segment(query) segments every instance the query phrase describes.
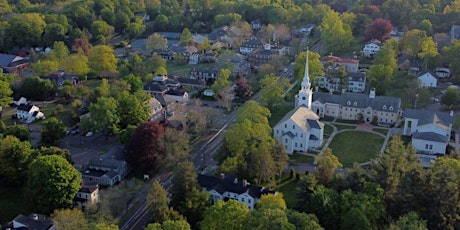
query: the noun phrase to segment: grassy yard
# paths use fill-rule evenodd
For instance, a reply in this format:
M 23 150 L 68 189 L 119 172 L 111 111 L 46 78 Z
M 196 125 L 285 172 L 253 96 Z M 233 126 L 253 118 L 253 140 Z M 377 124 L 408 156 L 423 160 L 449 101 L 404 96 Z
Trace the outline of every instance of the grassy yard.
M 324 127 L 324 135 L 328 135 L 332 134 L 333 130 L 333 127 L 330 125 L 326 124 Z
M 380 133 L 384 135 L 387 135 L 388 131 L 388 129 L 377 128 L 373 128 L 373 130 L 372 131 Z
M 296 195 L 297 182 L 298 182 L 295 178 L 291 178 L 289 173 L 283 173 L 280 186 L 278 187 L 278 191 L 282 193 L 288 208 L 294 208 L 296 204 L 297 200 Z
M 293 107 L 288 105 L 283 105 L 274 111 L 271 111 L 271 116 L 269 120 L 269 123 L 271 127 L 274 127 L 286 114 L 287 113 L 293 109 Z
M 351 125 L 346 125 L 338 124 L 334 124 L 338 130 L 338 131 L 346 129 L 355 129 L 356 127 L 357 126 Z
M 9 221 L 19 214 L 21 213 L 25 215 L 32 213 L 31 206 L 28 201 L 29 201 L 25 191 L 21 188 L 8 187 L 0 186 L 0 224 Z
M 455 117 L 454 115 L 454 122 L 453 127 L 454 129 L 458 129 L 460 126 L 460 116 L 456 115 Z
M 380 149 L 383 143 L 384 139 L 383 137 L 370 133 L 361 131 L 352 131 L 348 132 L 343 132 L 336 135 L 329 146 L 332 150 L 334 154 L 338 157 L 341 163 L 345 165 L 350 165 L 356 162 L 362 163 L 370 160 L 370 159 L 375 157 L 377 153 Z
M 297 153 L 292 154 L 294 155 L 289 155 L 289 162 L 292 163 L 312 163 L 314 162 L 314 158 L 313 156 L 305 155 Z

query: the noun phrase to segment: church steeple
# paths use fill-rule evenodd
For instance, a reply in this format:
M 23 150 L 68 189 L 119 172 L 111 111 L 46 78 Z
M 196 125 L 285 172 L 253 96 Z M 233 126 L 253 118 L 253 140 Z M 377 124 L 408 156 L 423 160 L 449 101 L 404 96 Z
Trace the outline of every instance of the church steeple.
M 312 92 L 310 83 L 309 72 L 309 66 L 308 62 L 309 58 L 308 59 L 309 54 L 309 50 L 307 48 L 306 55 L 305 71 L 304 76 L 301 84 L 301 88 L 299 91 L 298 95 L 296 95 L 296 107 L 301 106 L 306 106 L 307 108 L 311 108 L 312 98 Z

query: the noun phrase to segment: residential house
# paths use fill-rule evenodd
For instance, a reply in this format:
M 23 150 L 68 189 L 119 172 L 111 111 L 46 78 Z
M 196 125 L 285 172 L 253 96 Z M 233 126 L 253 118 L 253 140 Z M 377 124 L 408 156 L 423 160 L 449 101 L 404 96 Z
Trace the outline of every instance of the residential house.
M 30 65 L 30 60 L 26 58 L 14 55 L 0 53 L 0 67 L 3 71 L 3 73 L 17 73 L 22 71 Z
M 253 67 L 257 69 L 260 65 L 268 63 L 273 59 L 273 56 L 278 55 L 278 52 L 274 50 L 271 50 L 271 45 L 269 44 L 264 44 L 264 48 L 259 48 L 248 54 L 248 62 L 250 63 L 251 67 Z
M 77 75 L 73 74 L 69 74 L 67 73 L 63 70 L 58 70 L 49 74 L 49 76 L 43 78 L 49 80 L 59 87 L 63 86 L 65 82 L 65 81 L 69 81 L 71 85 L 77 85 L 80 81 L 79 77 Z
M 246 41 L 241 45 L 239 49 L 240 53 L 245 55 L 252 52 L 257 49 L 263 46 L 263 44 L 261 40 L 253 38 Z
M 321 58 L 320 60 L 323 65 L 325 65 L 329 63 L 331 64 L 333 68 L 335 68 L 339 66 L 344 66 L 347 72 L 354 73 L 358 72 L 359 68 L 359 60 L 357 59 L 351 59 L 338 57 L 330 55 L 329 55 Z
M 369 95 L 358 93 L 346 92 L 342 94 L 334 94 L 322 92 L 314 92 L 313 97 L 312 110 L 321 117 L 333 117 L 345 120 L 357 120 L 361 119 L 366 123 L 375 123 L 381 126 L 391 126 L 400 119 L 401 111 L 401 99 L 396 97 L 384 96 L 376 96 L 375 89 L 371 89 Z
M 256 19 L 258 20 L 252 20 L 250 23 L 252 30 L 260 30 L 262 27 L 262 22 L 261 24 L 260 20 Z
M 127 162 L 121 160 L 113 159 L 106 155 L 100 155 L 90 160 L 88 165 L 80 170 L 83 181 L 96 182 L 102 185 L 108 186 L 112 186 L 120 181 L 128 174 L 129 170 Z
M 460 25 L 452 25 L 450 32 L 451 41 L 455 40 L 455 39 L 459 40 L 460 38 Z
M 301 84 L 301 88 L 295 98 L 295 108 L 286 114 L 274 127 L 274 136 L 286 147 L 286 152 L 291 154 L 296 151 L 305 152 L 309 149 L 321 147 L 323 141 L 324 125 L 323 123 L 319 121 L 319 116 L 311 110 L 312 97 L 312 93 L 308 70 L 308 55 L 306 61 L 306 67 L 304 77 Z
M 254 209 L 256 204 L 260 199 L 263 195 L 272 194 L 278 194 L 274 191 L 272 191 L 261 186 L 252 185 L 245 180 L 240 181 L 232 175 L 228 175 L 222 174 L 218 177 L 206 175 L 198 174 L 198 183 L 203 191 L 209 193 L 212 201 L 214 203 L 220 200 L 226 201 L 231 200 L 235 200 L 239 201 L 248 206 L 250 210 Z
M 173 100 L 177 102 L 188 102 L 189 100 L 189 94 L 183 90 L 179 89 L 174 89 L 170 88 L 165 94 L 165 98 Z
M 7 223 L 1 227 L 1 230 L 54 230 L 56 229 L 55 224 L 52 220 L 45 215 L 41 214 L 34 214 L 34 213 L 27 216 L 20 214 L 17 216 L 11 221 Z
M 304 34 L 306 35 L 310 35 L 314 32 L 315 26 L 314 24 L 309 24 L 305 26 L 300 28 L 299 31 L 299 32 Z
M 149 93 L 153 96 L 159 94 L 164 95 L 168 90 L 168 88 L 164 85 L 160 84 L 156 81 L 152 80 L 144 84 L 143 88 L 144 90 L 145 91 Z
M 348 76 L 348 91 L 357 93 L 361 93 L 365 91 L 366 85 L 366 74 L 361 72 L 356 72 L 358 73 L 349 73 Z
M 403 31 L 399 31 L 397 27 L 393 27 L 392 31 L 390 33 L 390 38 L 394 38 L 398 41 L 404 36 L 404 32 Z
M 206 85 L 204 80 L 187 78 L 181 77 L 177 77 L 176 79 L 178 82 L 181 88 L 186 87 L 190 87 L 190 88 L 195 90 L 199 90 L 205 87 L 205 85 Z
M 412 144 L 418 153 L 429 155 L 444 155 L 446 152 L 446 148 L 451 136 L 452 126 L 454 122 L 454 112 L 449 113 L 437 112 L 424 110 L 406 109 L 404 113 L 405 123 L 404 121 L 403 135 L 407 136 L 411 136 Z
M 435 73 L 438 78 L 449 78 L 451 74 L 451 72 L 449 68 L 439 67 L 437 67 Z
M 218 74 L 219 72 L 216 66 L 211 66 L 213 67 L 205 68 L 194 68 L 196 67 L 191 68 L 190 73 L 190 77 L 191 79 L 195 79 L 202 80 L 206 82 L 206 84 L 210 85 L 214 83 L 214 81 L 218 78 Z
M 194 46 L 182 46 L 178 44 L 174 44 L 170 46 L 169 46 L 167 50 L 159 53 L 160 56 L 167 60 L 174 60 L 179 57 L 185 62 L 189 62 L 192 55 L 198 52 L 197 48 Z
M 419 83 L 421 88 L 436 88 L 437 86 L 437 79 L 434 74 L 429 71 L 428 71 L 423 74 L 422 74 L 418 77 Z
M 223 46 L 221 47 L 231 48 L 235 46 L 242 36 L 242 32 L 237 27 L 231 26 L 224 26 L 222 27 L 217 29 L 208 34 L 208 39 L 211 45 L 216 45 L 214 44 L 219 43 Z
M 81 186 L 74 199 L 73 200 L 73 206 L 78 208 L 84 210 L 87 206 L 95 204 L 100 201 L 99 200 L 99 186 L 97 183 L 83 182 L 82 182 Z
M 163 107 L 161 103 L 157 98 L 153 97 L 149 100 L 150 114 L 150 116 L 153 117 L 159 116 L 159 113 L 160 115 L 162 110 L 163 112 Z
M 31 104 L 20 104 L 17 108 L 16 112 L 17 118 L 25 121 L 25 123 L 30 123 L 38 119 L 44 119 L 45 117 L 43 113 L 41 111 L 40 113 L 39 107 L 36 106 Z
M 376 53 L 383 47 L 383 43 L 380 41 L 376 39 L 374 39 L 367 43 L 366 43 L 362 51 L 364 56 L 368 58 L 373 58 Z

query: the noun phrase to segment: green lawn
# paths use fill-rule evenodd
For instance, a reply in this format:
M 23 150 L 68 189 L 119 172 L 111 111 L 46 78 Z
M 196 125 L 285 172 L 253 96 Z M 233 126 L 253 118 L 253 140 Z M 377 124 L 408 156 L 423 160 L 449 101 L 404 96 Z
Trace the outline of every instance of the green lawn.
M 282 193 L 288 208 L 294 208 L 296 204 L 297 200 L 296 195 L 297 187 L 297 183 L 298 181 L 294 178 L 290 178 L 290 173 L 283 173 L 281 181 L 282 181 L 278 189 L 278 191 Z
M 372 158 L 374 158 L 380 149 L 384 141 L 383 137 L 368 132 L 360 131 L 351 131 L 347 132 L 343 132 L 336 135 L 329 146 L 332 150 L 334 154 L 338 157 L 341 163 L 345 165 L 350 165 L 356 162 L 362 163 L 368 161 Z
M 378 128 L 373 128 L 373 130 L 372 131 L 380 133 L 384 135 L 387 135 L 388 131 L 388 129 Z
M 314 161 L 314 157 L 312 156 L 306 155 L 295 153 L 293 155 L 289 155 L 289 162 L 292 163 L 313 163 Z
M 11 220 L 19 214 L 29 215 L 28 214 L 32 213 L 31 205 L 29 203 L 28 197 L 24 191 L 23 188 L 19 188 L 9 187 L 0 186 L 0 224 Z
M 355 129 L 356 127 L 357 126 L 350 125 L 334 124 L 338 130 L 338 131 L 346 129 Z
M 332 134 L 333 130 L 333 127 L 330 125 L 326 124 L 324 127 L 324 135 L 328 135 Z
M 454 122 L 453 127 L 454 129 L 458 129 L 460 126 L 460 116 L 456 116 L 458 115 L 454 116 Z

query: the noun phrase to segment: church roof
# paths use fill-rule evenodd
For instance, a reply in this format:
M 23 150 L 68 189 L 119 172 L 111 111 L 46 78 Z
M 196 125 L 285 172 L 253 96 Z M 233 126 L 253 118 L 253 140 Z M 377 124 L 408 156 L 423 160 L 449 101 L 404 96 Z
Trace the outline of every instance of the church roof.
M 283 118 L 282 118 L 278 124 L 280 124 L 284 123 L 288 120 L 291 120 L 305 132 L 308 132 L 310 129 L 315 128 L 320 128 L 324 127 L 324 123 L 317 121 L 319 120 L 319 116 L 310 109 L 304 106 L 300 106 L 288 112 Z
M 441 126 L 445 126 L 449 127 L 454 121 L 454 116 L 452 116 L 448 113 L 423 110 L 410 109 L 406 109 L 404 114 L 405 118 L 418 119 L 418 125 L 423 125 L 431 123 Z
M 445 143 L 448 141 L 447 136 L 432 132 L 416 132 L 412 134 L 412 138 L 423 140 L 438 142 Z

